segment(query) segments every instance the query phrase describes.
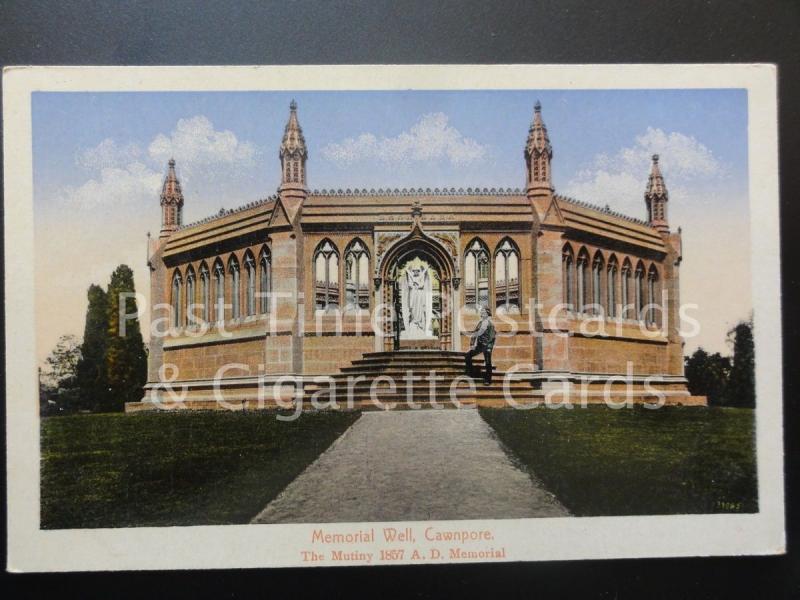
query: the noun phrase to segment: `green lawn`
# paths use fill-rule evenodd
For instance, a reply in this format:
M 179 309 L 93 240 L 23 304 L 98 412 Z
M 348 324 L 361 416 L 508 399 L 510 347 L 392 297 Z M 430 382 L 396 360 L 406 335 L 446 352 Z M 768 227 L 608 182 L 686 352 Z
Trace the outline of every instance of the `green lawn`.
M 571 410 L 540 407 L 531 410 L 481 409 L 481 414 L 516 458 L 555 495 L 574 514 L 579 516 L 669 514 L 758 511 L 753 410 L 726 408 L 668 407 L 653 411 L 642 408 L 614 410 L 604 407 L 576 408 Z
M 358 412 L 303 413 L 296 421 L 278 421 L 274 412 L 259 411 L 248 413 L 216 412 L 82 415 L 42 419 L 42 470 L 41 527 L 45 529 L 247 523 L 294 478 L 358 418 Z

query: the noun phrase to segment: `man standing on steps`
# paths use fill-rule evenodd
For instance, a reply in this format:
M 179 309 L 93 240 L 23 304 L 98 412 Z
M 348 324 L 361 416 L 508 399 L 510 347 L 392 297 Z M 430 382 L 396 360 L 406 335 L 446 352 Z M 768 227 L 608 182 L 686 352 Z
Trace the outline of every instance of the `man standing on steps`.
M 467 375 L 473 376 L 473 367 L 472 358 L 478 354 L 482 353 L 485 361 L 484 372 L 484 385 L 490 385 L 492 380 L 492 368 L 491 355 L 496 336 L 496 332 L 495 327 L 490 317 L 490 313 L 487 307 L 482 307 L 480 311 L 480 321 L 476 326 L 469 334 L 472 341 L 472 346 L 465 356 Z

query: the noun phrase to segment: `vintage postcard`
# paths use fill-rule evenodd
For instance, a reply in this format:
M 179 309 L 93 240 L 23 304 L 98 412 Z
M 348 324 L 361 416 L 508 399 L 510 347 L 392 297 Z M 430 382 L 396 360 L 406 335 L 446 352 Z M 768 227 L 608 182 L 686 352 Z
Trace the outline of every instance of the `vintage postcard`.
M 11 67 L 3 73 L 9 570 L 34 571 L 369 565 L 783 553 L 784 547 L 776 94 L 775 68 L 769 65 L 509 66 Z

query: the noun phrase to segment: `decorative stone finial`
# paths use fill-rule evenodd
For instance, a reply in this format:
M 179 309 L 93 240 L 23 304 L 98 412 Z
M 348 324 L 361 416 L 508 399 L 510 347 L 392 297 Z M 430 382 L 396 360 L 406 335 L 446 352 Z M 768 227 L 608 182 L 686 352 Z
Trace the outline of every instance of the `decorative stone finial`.
M 306 177 L 305 167 L 308 154 L 306 145 L 302 130 L 300 126 L 297 114 L 297 103 L 293 99 L 290 103 L 290 114 L 286 124 L 283 138 L 280 146 L 279 155 L 281 162 L 282 177 L 280 190 L 284 190 L 288 187 L 298 189 L 305 189 Z
M 182 211 L 184 200 L 180 184 L 175 171 L 175 161 L 172 157 L 168 162 L 168 170 L 163 183 L 160 198 L 160 202 L 162 209 L 162 222 L 161 235 L 168 235 L 182 225 Z
M 551 179 L 550 164 L 553 154 L 547 130 L 542 118 L 541 109 L 541 103 L 537 100 L 534 106 L 534 115 L 529 130 L 525 151 L 525 155 L 527 174 L 527 193 L 529 197 L 538 196 L 547 196 L 553 192 L 553 188 Z
M 645 199 L 648 215 L 648 223 L 660 231 L 665 232 L 669 232 L 667 213 L 668 191 L 662 174 L 659 165 L 659 154 L 652 154 L 652 161 L 651 170 L 645 192 Z

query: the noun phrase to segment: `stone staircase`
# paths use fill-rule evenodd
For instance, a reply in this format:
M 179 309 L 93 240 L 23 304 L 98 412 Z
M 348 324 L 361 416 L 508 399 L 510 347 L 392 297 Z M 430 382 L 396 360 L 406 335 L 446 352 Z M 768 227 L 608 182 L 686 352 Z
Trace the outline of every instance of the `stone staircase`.
M 494 370 L 492 385 L 485 386 L 480 377 L 483 371 L 483 357 L 474 357 L 473 364 L 480 370 L 478 379 L 464 374 L 464 353 L 438 350 L 401 350 L 393 352 L 379 352 L 367 353 L 331 376 L 334 384 L 305 382 L 304 387 L 304 403 L 310 403 L 315 396 L 318 403 L 330 402 L 332 389 L 337 403 L 363 409 L 412 408 L 438 408 L 473 407 L 479 404 L 500 406 L 508 403 L 504 389 L 505 372 Z M 511 381 L 505 384 L 507 390 L 516 403 L 532 402 L 541 392 L 533 388 L 529 381 Z

